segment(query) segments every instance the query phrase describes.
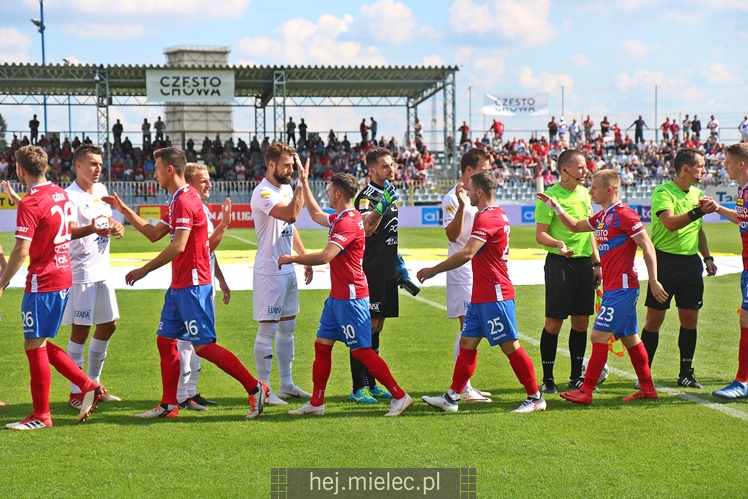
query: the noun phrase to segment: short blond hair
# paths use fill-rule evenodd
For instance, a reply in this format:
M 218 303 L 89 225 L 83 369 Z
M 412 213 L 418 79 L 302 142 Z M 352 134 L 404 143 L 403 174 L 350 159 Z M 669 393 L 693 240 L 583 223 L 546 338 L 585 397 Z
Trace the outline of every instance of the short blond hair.
M 603 188 L 612 187 L 617 191 L 620 187 L 620 179 L 616 171 L 611 169 L 604 170 L 600 170 L 594 174 L 592 178 L 600 178 Z
M 205 164 L 201 163 L 195 163 L 191 162 L 186 164 L 185 171 L 185 180 L 189 183 L 197 172 L 202 171 L 206 171 L 207 173 L 207 168 Z

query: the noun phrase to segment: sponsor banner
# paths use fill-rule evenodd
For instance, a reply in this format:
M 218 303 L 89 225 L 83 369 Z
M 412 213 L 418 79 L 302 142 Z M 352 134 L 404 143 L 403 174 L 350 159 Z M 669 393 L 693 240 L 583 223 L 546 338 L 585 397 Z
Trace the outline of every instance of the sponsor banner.
M 711 197 L 720 204 L 729 203 L 735 203 L 737 194 L 737 186 L 714 186 L 710 185 L 703 189 L 705 195 Z
M 521 224 L 535 224 L 535 205 L 530 206 L 521 206 Z M 510 217 L 510 224 L 512 224 L 512 221 Z M 505 210 L 506 212 L 506 207 Z
M 533 116 L 549 114 L 547 93 L 538 93 L 536 94 L 484 94 L 483 114 L 493 116 L 505 116 L 528 115 Z
M 251 204 L 232 204 L 231 222 L 228 228 L 254 228 L 254 222 L 252 216 Z M 207 204 L 212 216 L 212 221 L 214 225 L 218 224 L 220 222 L 222 213 L 222 204 Z
M 418 208 L 421 208 L 421 225 L 426 226 L 442 226 L 443 223 L 442 218 L 442 210 L 440 206 L 424 206 Z
M 152 225 L 156 225 L 168 212 L 168 206 L 164 205 L 138 205 L 138 215 L 143 219 Z
M 152 102 L 193 102 L 208 103 L 217 102 L 230 103 L 234 101 L 234 93 L 235 89 L 234 72 L 230 70 L 201 70 L 191 69 L 169 70 L 153 70 L 146 71 L 147 101 Z
M 10 197 L 6 194 L 0 193 L 0 210 L 16 210 L 17 205 L 11 201 Z M 23 198 L 27 194 L 21 193 L 19 197 Z

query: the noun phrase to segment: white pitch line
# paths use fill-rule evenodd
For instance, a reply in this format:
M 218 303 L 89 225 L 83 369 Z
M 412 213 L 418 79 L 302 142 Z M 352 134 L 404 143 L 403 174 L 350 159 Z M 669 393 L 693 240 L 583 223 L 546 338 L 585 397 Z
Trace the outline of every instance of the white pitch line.
M 699 404 L 707 408 L 721 412 L 725 415 L 745 421 L 748 421 L 748 413 L 723 404 L 712 402 L 701 398 L 692 394 L 668 387 L 657 384 L 654 385 L 659 392 L 664 392 L 670 395 Z M 400 293 L 405 296 L 410 296 L 415 300 L 441 310 L 447 311 L 446 306 L 418 296 L 413 297 L 401 289 Z M 637 378 L 635 374 L 630 373 L 617 368 L 609 367 L 610 372 L 626 379 L 636 382 Z M 540 341 L 523 334 L 519 334 L 521 339 L 534 345 L 539 347 Z M 558 351 L 566 357 L 570 357 L 570 352 L 559 347 Z
M 230 233 L 226 233 L 225 236 L 233 238 L 242 242 L 244 242 L 253 246 L 257 246 L 257 243 L 240 237 Z

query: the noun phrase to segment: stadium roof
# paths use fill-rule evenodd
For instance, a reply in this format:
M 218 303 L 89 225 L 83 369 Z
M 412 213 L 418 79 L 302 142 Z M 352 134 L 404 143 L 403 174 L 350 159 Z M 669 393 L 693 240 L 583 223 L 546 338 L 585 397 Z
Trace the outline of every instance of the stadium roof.
M 338 98 L 367 97 L 404 98 L 412 101 L 421 102 L 441 89 L 446 77 L 458 71 L 457 66 L 431 67 L 410 66 L 364 67 L 313 66 L 157 66 L 128 66 L 5 64 L 0 66 L 0 103 L 21 103 L 6 101 L 5 96 L 34 96 L 38 95 L 59 96 L 96 96 L 96 71 L 106 70 L 110 97 L 140 97 L 146 95 L 146 71 L 150 69 L 170 70 L 177 69 L 230 70 L 235 71 L 235 95 L 238 99 L 242 97 L 260 97 L 266 104 L 273 92 L 274 74 L 278 71 L 284 71 L 286 97 Z M 79 104 L 87 103 L 79 100 Z

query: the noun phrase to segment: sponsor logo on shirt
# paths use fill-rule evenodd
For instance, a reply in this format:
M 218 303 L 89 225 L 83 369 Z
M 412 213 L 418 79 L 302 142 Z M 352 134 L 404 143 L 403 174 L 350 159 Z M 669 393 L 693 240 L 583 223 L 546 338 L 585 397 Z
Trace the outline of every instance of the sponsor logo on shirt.
M 263 199 L 266 199 L 271 197 L 271 193 L 268 191 L 264 191 L 260 193 L 260 197 Z
M 473 232 L 477 235 L 484 237 L 488 237 L 488 234 L 484 231 L 480 230 L 476 230 Z
M 636 231 L 642 228 L 643 226 L 642 222 L 639 222 L 632 227 L 632 231 Z
M 337 234 L 333 234 L 332 237 L 334 239 L 341 240 L 339 241 L 346 242 L 347 240 L 347 238 L 341 235 L 336 233 Z
M 449 214 L 453 214 L 457 211 L 456 210 L 453 206 L 449 205 L 448 204 L 445 208 L 445 211 Z
M 27 233 L 29 230 L 29 228 L 27 227 L 18 226 L 16 229 L 16 232 L 23 233 Z
M 176 222 L 175 222 L 176 224 L 185 223 L 190 223 L 191 219 L 189 218 L 177 218 Z
M 280 314 L 282 311 L 282 307 L 267 307 L 267 313 L 272 315 L 273 314 Z
M 371 302 L 370 305 L 370 311 L 379 312 L 380 310 L 380 306 L 381 302 Z
M 91 313 L 90 311 L 86 311 L 76 310 L 74 313 L 74 317 L 79 318 L 91 319 Z

